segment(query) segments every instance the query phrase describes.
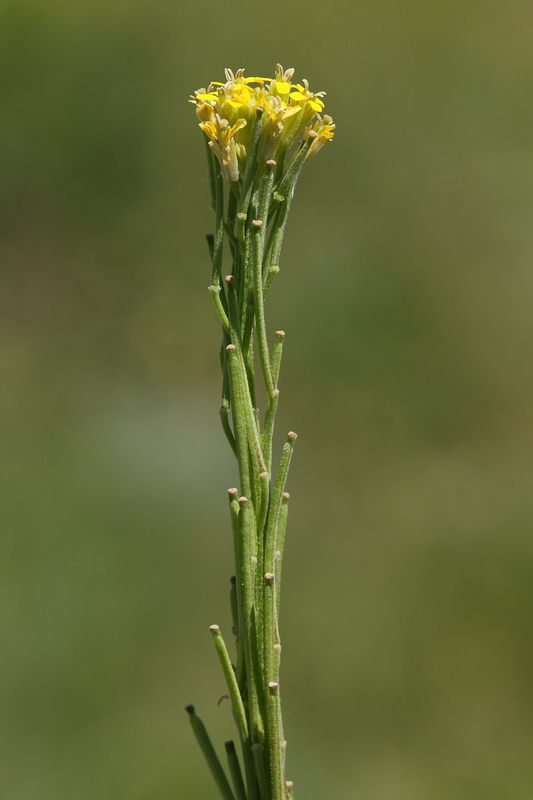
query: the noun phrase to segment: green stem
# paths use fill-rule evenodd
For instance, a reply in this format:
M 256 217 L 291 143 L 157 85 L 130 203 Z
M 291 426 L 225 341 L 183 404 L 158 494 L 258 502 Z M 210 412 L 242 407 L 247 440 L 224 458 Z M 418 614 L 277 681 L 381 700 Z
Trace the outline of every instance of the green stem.
M 285 486 L 295 441 L 297 437 L 295 433 L 290 432 L 283 447 L 281 460 L 272 493 L 265 537 L 264 570 L 264 668 L 266 716 L 267 732 L 270 755 L 272 800 L 284 800 L 284 770 L 283 763 L 284 741 L 279 692 L 279 665 L 281 648 L 278 627 L 278 604 L 276 587 L 275 565 L 280 514 Z
M 265 767 L 265 753 L 264 746 L 258 742 L 253 745 L 253 753 L 258 782 L 260 796 L 261 800 L 270 800 L 270 795 L 267 777 Z
M 296 185 L 305 161 L 305 157 L 311 143 L 304 143 L 297 156 L 273 195 L 280 203 L 279 209 L 275 216 L 268 242 L 264 263 L 263 275 L 265 295 L 270 287 L 273 279 L 279 271 L 279 259 L 286 225 Z
M 235 188 L 235 186 L 232 182 L 231 187 L 232 190 L 229 192 L 228 203 L 227 217 L 224 224 L 224 228 L 230 242 L 231 253 L 234 260 L 238 251 L 239 243 L 234 231 L 239 199 L 239 192 Z
M 267 408 L 261 440 L 267 470 L 270 474 L 272 461 L 272 444 L 275 420 L 279 399 L 279 393 L 278 384 L 282 353 L 284 337 L 285 335 L 284 331 L 276 331 L 274 348 L 272 358 L 272 376 L 275 386 L 273 393 L 267 400 Z
M 235 800 L 235 798 L 223 768 L 214 749 L 213 745 L 202 720 L 197 716 L 193 705 L 188 705 L 186 708 L 191 724 L 194 733 L 207 762 L 221 795 L 224 800 Z
M 237 455 L 240 476 L 241 488 L 245 495 L 251 495 L 252 487 L 248 455 L 248 433 L 249 423 L 247 417 L 246 401 L 242 378 L 242 372 L 238 359 L 237 347 L 233 344 L 229 344 L 226 348 L 228 355 L 231 397 L 232 397 L 233 428 L 235 432 Z
M 229 422 L 230 406 L 227 399 L 223 398 L 219 410 L 219 414 L 224 432 L 232 450 L 235 456 L 237 456 L 237 450 L 235 438 Z
M 257 741 L 262 742 L 264 738 L 264 724 L 261 708 L 262 703 L 259 696 L 259 680 L 257 656 L 254 605 L 255 595 L 257 537 L 253 508 L 246 497 L 240 497 L 238 501 L 240 508 L 238 522 L 238 534 L 240 553 L 241 574 L 239 578 L 241 583 L 242 610 L 242 633 L 247 679 L 249 732 L 253 742 Z
M 222 636 L 218 625 L 211 625 L 210 629 L 225 677 L 232 704 L 234 714 L 241 740 L 244 742 L 248 737 L 248 728 L 244 706 L 236 678 L 225 643 Z
M 224 331 L 229 332 L 229 320 L 225 310 L 222 303 L 220 295 L 221 293 L 221 285 L 212 285 L 208 287 L 214 303 L 217 314 L 218 315 Z
M 271 755 L 271 795 L 272 800 L 285 800 L 285 788 L 283 764 L 283 757 L 284 745 L 281 728 L 280 719 L 281 714 L 280 703 L 279 684 L 273 680 L 268 683 L 267 704 L 267 715 L 268 725 L 269 747 Z
M 253 371 L 253 353 L 246 353 L 240 336 L 239 309 L 233 279 L 230 275 L 226 280 L 228 284 L 229 306 L 230 338 L 234 344 L 239 343 L 239 363 L 244 371 L 243 382 L 242 387 L 246 401 L 246 408 L 249 419 L 254 421 L 256 429 L 258 429 L 255 412 L 255 381 Z M 257 430 L 257 438 L 254 434 L 252 429 L 250 429 L 250 441 L 256 441 L 260 444 Z M 261 453 L 258 450 L 257 457 L 257 462 L 260 469 L 263 462 Z
M 237 655 L 235 669 L 217 624 L 210 628 L 228 688 L 241 743 L 245 781 L 233 742 L 225 742 L 233 791 L 203 725 L 191 705 L 188 709 L 193 727 L 224 800 L 288 800 L 292 795 L 292 784 L 285 781 L 285 745 L 280 704 L 279 669 L 281 648 L 278 628 L 281 566 L 289 500 L 285 486 L 296 434 L 290 433 L 283 447 L 275 482 L 271 480 L 274 428 L 279 399 L 278 385 L 285 332 L 276 330 L 273 348 L 269 349 L 264 299 L 279 268 L 279 257 L 294 190 L 311 142 L 303 142 L 286 169 L 286 151 L 267 161 L 257 156 L 271 132 L 263 129 L 263 109 L 258 108 L 255 119 L 249 120 L 246 162 L 239 179 L 225 185 L 218 159 L 207 144 L 209 189 L 215 216 L 215 232 L 207 237 L 212 263 L 212 282 L 209 288 L 222 329 L 221 365 L 223 378 L 220 414 L 223 430 L 238 462 L 240 489 L 229 489 L 235 565 L 230 599 Z M 266 397 L 262 430 L 256 400 L 256 370 L 264 385 Z M 233 263 L 230 275 L 222 282 L 224 237 Z M 243 139 L 239 145 L 239 159 L 243 160 Z
M 274 175 L 274 165 L 267 165 L 261 187 L 258 211 L 258 219 L 252 221 L 253 233 L 253 288 L 256 324 L 260 361 L 264 380 L 268 396 L 272 397 L 274 389 L 267 338 L 263 294 L 263 262 L 266 232 Z
M 212 267 L 212 284 L 216 286 L 220 285 L 223 254 L 224 222 L 224 185 L 221 171 L 217 160 L 214 166 L 215 171 L 214 186 L 215 216 L 215 230 L 213 246 Z
M 235 747 L 234 742 L 230 740 L 225 743 L 229 769 L 235 791 L 236 800 L 247 800 L 246 793 L 238 756 Z
M 282 492 L 282 498 L 278 521 L 278 527 L 275 545 L 274 560 L 276 611 L 276 617 L 279 621 L 280 605 L 280 601 L 281 581 L 283 556 L 286 530 L 288 513 L 288 503 L 290 496 L 288 492 Z
M 240 507 L 238 501 L 238 492 L 236 488 L 232 488 L 228 490 L 233 537 L 234 559 L 236 574 L 232 579 L 232 585 L 231 598 L 236 598 L 232 604 L 232 613 L 234 625 L 236 629 L 237 661 L 236 677 L 240 692 L 243 693 L 246 681 L 246 673 L 243 634 L 244 628 L 244 621 L 243 614 L 244 606 L 242 580 L 241 547 L 239 539 L 239 517 Z
M 283 447 L 282 454 L 278 471 L 272 493 L 269 510 L 265 539 L 265 571 L 270 572 L 274 572 L 274 556 L 281 504 L 286 481 L 294 446 L 297 436 L 294 432 L 289 432 L 286 442 Z
M 240 316 L 243 327 L 243 331 L 246 318 L 246 310 L 252 289 L 251 270 L 251 251 L 252 239 L 250 227 L 247 223 L 249 215 L 253 186 L 257 171 L 257 154 L 263 126 L 263 109 L 259 107 L 256 111 L 256 118 L 246 166 L 241 187 L 241 196 L 236 217 L 237 223 L 237 236 L 240 244 L 239 253 L 239 278 L 237 288 L 237 293 L 239 300 Z
M 208 170 L 208 177 L 209 191 L 212 211 L 215 211 L 216 207 L 216 169 L 217 171 L 216 159 L 209 144 L 208 138 L 204 136 L 204 141 Z

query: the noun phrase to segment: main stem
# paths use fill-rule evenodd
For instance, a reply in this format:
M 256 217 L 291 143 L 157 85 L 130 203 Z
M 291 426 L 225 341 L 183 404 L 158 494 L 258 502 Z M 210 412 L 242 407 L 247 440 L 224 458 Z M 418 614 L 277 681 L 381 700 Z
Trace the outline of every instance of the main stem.
M 270 349 L 265 310 L 265 296 L 279 268 L 278 261 L 290 203 L 305 157 L 305 143 L 281 182 L 275 185 L 276 162 L 259 165 L 254 157 L 261 128 L 260 113 L 245 175 L 232 185 L 223 181 L 218 162 L 207 147 L 212 207 L 215 213 L 215 234 L 208 237 L 213 269 L 210 290 L 222 328 L 221 364 L 222 374 L 222 402 L 220 412 L 223 428 L 238 463 L 240 490 L 229 490 L 234 542 L 235 570 L 231 598 L 237 654 L 234 667 L 218 626 L 210 627 L 226 679 L 242 749 L 243 772 L 233 743 L 226 743 L 230 776 L 234 784 L 232 789 L 205 730 L 194 710 L 190 721 L 223 797 L 238 800 L 291 800 L 292 784 L 285 776 L 285 746 L 281 713 L 279 672 L 281 645 L 279 635 L 279 597 L 288 497 L 285 486 L 296 434 L 289 432 L 274 477 L 272 473 L 272 445 L 279 394 L 278 388 L 284 333 L 276 330 Z M 266 403 L 262 425 L 257 406 L 255 376 L 261 375 Z M 225 242 L 233 260 L 230 274 L 222 278 Z
M 279 694 L 279 641 L 273 558 L 279 513 L 279 502 L 272 492 L 270 470 L 272 433 L 279 389 L 274 382 L 274 372 L 269 348 L 264 305 L 263 274 L 265 246 L 274 175 L 274 165 L 268 165 L 258 180 L 251 181 L 240 204 L 239 219 L 225 220 L 225 228 L 232 242 L 233 265 L 232 274 L 226 278 L 226 298 L 228 310 L 228 330 L 223 334 L 230 339 L 224 346 L 225 360 L 223 366 L 229 373 L 229 401 L 241 486 L 241 496 L 238 500 L 236 577 L 237 582 L 237 661 L 245 664 L 244 679 L 241 684 L 242 702 L 247 711 L 247 734 L 243 743 L 243 755 L 252 752 L 252 769 L 247 769 L 247 796 L 270 800 L 284 800 L 287 796 L 284 765 L 284 743 Z M 267 427 L 261 430 L 255 400 L 254 369 L 256 343 L 258 350 L 261 376 L 264 384 L 270 413 Z M 226 207 L 217 193 L 215 208 Z M 224 191 L 223 183 L 217 182 L 218 191 Z

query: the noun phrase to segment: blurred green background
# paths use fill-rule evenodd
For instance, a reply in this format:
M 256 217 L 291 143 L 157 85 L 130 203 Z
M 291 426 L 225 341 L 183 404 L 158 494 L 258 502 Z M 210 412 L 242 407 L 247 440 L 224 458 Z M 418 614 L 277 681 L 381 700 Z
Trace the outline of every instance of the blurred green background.
M 228 629 L 227 591 L 232 568 L 226 495 L 237 474 L 218 424 L 218 326 L 207 290 L 209 267 L 203 235 L 211 229 L 201 136 L 187 95 L 232 67 L 269 75 L 278 60 L 327 93 L 327 108 L 337 123 L 337 138 L 306 168 L 295 200 L 279 277 L 270 296 L 269 328 L 287 330 L 278 437 L 292 427 L 300 434 L 289 486 L 292 498 L 283 595 L 283 687 L 289 770 L 301 800 L 529 800 L 533 795 L 533 537 L 533 320 L 533 108 L 532 9 L 531 2 L 377 0 L 252 4 L 188 3 L 166 0 L 4 0 L 0 6 L 1 122 L 1 544 L 1 795 L 8 800 L 208 800 L 216 795 L 182 708 L 194 701 L 219 745 L 235 734 L 228 703 L 216 704 L 225 690 L 207 626 L 215 622 Z

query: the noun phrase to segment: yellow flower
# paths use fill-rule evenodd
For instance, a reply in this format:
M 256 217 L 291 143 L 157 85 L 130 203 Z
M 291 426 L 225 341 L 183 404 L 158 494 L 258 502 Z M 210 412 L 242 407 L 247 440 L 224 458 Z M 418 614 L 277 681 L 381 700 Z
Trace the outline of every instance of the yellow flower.
M 333 138 L 335 126 L 332 119 L 328 114 L 321 117 L 319 115 L 317 121 L 307 129 L 304 135 L 304 140 L 312 139 L 311 144 L 305 158 L 306 161 L 318 152 L 325 143 Z
M 224 179 L 234 181 L 238 180 L 247 155 L 257 117 L 257 109 L 263 110 L 263 126 L 257 159 L 262 163 L 275 158 L 283 151 L 289 148 L 303 135 L 307 138 L 316 136 L 317 142 L 311 145 L 310 152 L 317 152 L 322 142 L 332 138 L 334 126 L 330 123 L 324 127 L 320 114 L 324 109 L 323 92 L 312 93 L 306 80 L 296 84 L 292 83 L 294 69 L 285 70 L 278 64 L 273 78 L 256 77 L 245 77 L 244 70 L 225 70 L 226 83 L 213 82 L 206 88 L 199 89 L 191 98 L 197 109 L 200 127 L 208 137 L 210 146 L 219 161 Z
M 240 118 L 231 126 L 227 119 L 219 116 L 211 105 L 205 103 L 197 108 L 197 114 L 200 120 L 199 126 L 208 137 L 210 147 L 220 163 L 222 174 L 225 179 L 232 181 L 238 180 L 239 172 L 235 137 L 237 132 L 247 125 L 247 120 Z

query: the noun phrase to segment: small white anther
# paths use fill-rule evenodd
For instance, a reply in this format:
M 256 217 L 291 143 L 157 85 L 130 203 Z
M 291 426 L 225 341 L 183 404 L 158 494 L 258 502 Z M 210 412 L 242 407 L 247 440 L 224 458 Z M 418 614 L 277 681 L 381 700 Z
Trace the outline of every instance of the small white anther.
M 228 352 L 232 352 L 236 350 L 236 346 L 232 344 L 228 344 L 226 347 L 226 351 Z
M 252 220 L 252 223 L 251 223 L 253 227 L 258 228 L 262 227 L 263 223 L 263 220 Z
M 268 683 L 268 688 L 272 691 L 277 691 L 279 687 L 279 684 L 276 682 L 272 681 Z
M 282 493 L 282 500 L 288 501 L 290 498 L 290 493 L 285 491 L 285 492 Z
M 276 166 L 277 162 L 273 159 L 268 159 L 266 162 L 267 165 L 272 166 Z
M 212 625 L 209 628 L 211 632 L 215 633 L 219 632 L 220 629 L 218 625 L 216 624 Z
M 234 276 L 232 275 L 229 275 L 225 276 L 225 281 L 229 284 L 231 284 L 234 280 Z
M 285 336 L 285 331 L 281 330 L 277 331 L 276 330 L 275 334 L 277 337 L 282 338 Z

